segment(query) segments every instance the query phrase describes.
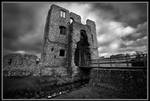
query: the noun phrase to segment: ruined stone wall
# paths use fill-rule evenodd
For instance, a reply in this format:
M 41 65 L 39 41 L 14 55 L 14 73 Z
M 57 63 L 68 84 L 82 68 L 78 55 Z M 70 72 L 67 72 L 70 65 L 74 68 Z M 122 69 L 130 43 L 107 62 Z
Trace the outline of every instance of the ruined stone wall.
M 47 28 L 45 32 L 44 40 L 46 41 L 43 46 L 44 50 L 42 51 L 44 51 L 42 55 L 43 55 L 42 58 L 43 64 L 48 65 L 52 67 L 53 66 L 60 66 L 60 64 L 64 65 L 66 61 L 64 61 L 66 57 L 66 56 L 63 57 L 59 56 L 59 50 L 61 49 L 65 49 L 65 54 L 67 53 L 66 48 L 68 42 L 67 38 L 68 40 L 68 31 L 67 29 L 66 35 L 62 35 L 61 36 L 59 27 L 62 26 L 66 27 L 68 30 L 69 15 L 69 11 L 63 8 L 59 7 L 55 6 L 57 5 L 52 5 L 50 11 L 48 15 L 47 21 L 49 21 L 47 25 L 44 27 L 48 27 Z M 60 13 L 61 10 L 66 12 L 66 18 L 61 18 Z M 60 62 L 62 63 L 59 63 Z
M 87 24 L 85 25 L 83 25 L 83 24 L 79 22 L 75 22 L 75 20 L 71 25 L 72 31 L 71 33 L 72 37 L 71 41 L 72 39 L 71 48 L 72 48 L 71 51 L 71 63 L 72 71 L 76 73 L 80 72 L 78 71 L 78 67 L 76 66 L 74 62 L 75 56 L 75 51 L 77 47 L 77 44 L 80 40 L 80 34 L 81 36 L 80 32 L 81 30 L 85 30 L 86 32 L 86 34 L 88 38 L 89 47 L 90 49 L 91 59 L 97 59 L 98 57 L 97 43 L 96 34 L 95 23 L 93 21 L 89 20 L 87 20 Z
M 63 57 L 58 55 L 61 53 L 60 52 L 60 48 L 61 49 L 67 50 L 66 46 L 67 47 L 65 44 L 53 43 L 51 42 L 50 44 L 48 41 L 46 48 L 45 57 L 43 58 L 45 58 L 43 62 L 44 65 L 46 66 L 53 67 L 51 68 L 58 66 L 66 66 L 67 65 L 66 62 L 66 57 L 67 53 L 66 51 Z
M 72 39 L 71 43 L 72 41 L 71 46 L 71 66 L 73 73 L 73 75 L 77 74 L 79 72 L 78 69 L 79 71 L 79 67 L 75 65 L 75 60 L 74 62 L 75 56 L 75 51 L 77 47 L 77 44 L 80 40 L 80 32 L 81 30 L 85 30 L 88 38 L 88 39 L 92 38 L 90 36 L 90 30 L 87 28 L 88 27 L 82 24 L 77 22 L 73 22 L 72 25 L 72 32 L 71 33 L 72 37 L 71 41 Z M 88 40 L 89 44 L 91 45 L 92 44 L 91 40 Z
M 119 92 L 117 93 L 121 95 L 125 98 L 146 98 L 147 94 L 147 70 L 145 69 L 116 69 L 101 69 L 95 68 L 91 70 L 89 85 L 91 87 L 96 87 L 103 88 L 114 89 L 112 90 Z
M 98 46 L 97 41 L 96 28 L 95 22 L 91 20 L 87 19 L 86 22 L 86 24 L 90 30 L 90 34 L 89 39 L 91 43 L 90 47 L 91 51 L 91 58 L 94 59 L 98 59 Z
M 68 38 L 69 28 L 68 23 L 70 19 L 69 11 L 63 8 L 59 7 L 56 5 L 52 5 L 48 13 L 48 14 L 45 27 L 44 40 L 42 56 L 41 57 L 42 65 L 41 70 L 42 68 L 41 75 L 53 76 L 66 76 L 67 74 L 67 69 L 66 69 L 68 66 L 67 60 L 68 48 Z M 65 35 L 61 34 L 60 33 L 60 26 L 62 26 L 66 28 L 66 32 Z M 61 11 L 65 12 L 65 18 L 61 17 L 60 11 L 61 13 Z M 64 50 L 64 56 L 60 56 L 60 50 Z
M 4 76 L 20 76 L 35 75 L 40 73 L 37 73 L 39 69 L 38 64 L 38 60 L 37 62 L 38 57 L 33 55 L 23 54 L 25 55 L 21 54 L 9 54 L 5 56 L 4 55 L 3 62 L 3 70 Z

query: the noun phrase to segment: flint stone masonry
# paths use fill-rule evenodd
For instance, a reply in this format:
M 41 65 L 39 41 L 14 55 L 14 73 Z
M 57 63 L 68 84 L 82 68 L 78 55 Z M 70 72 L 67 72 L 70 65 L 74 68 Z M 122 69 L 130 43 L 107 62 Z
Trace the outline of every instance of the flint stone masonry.
M 7 54 L 9 55 L 5 55 L 3 58 L 3 70 L 4 76 L 20 76 L 35 75 L 39 75 L 39 64 L 38 57 L 34 55 L 24 54 Z
M 81 17 L 78 15 L 64 8 L 60 7 L 56 5 L 51 5 L 51 7 L 49 11 L 48 10 L 48 15 L 46 20 L 44 36 L 43 49 L 41 57 L 42 65 L 42 75 L 50 75 L 54 74 L 50 71 L 55 71 L 55 74 L 62 75 L 68 75 L 69 77 L 73 77 L 77 75 L 80 72 L 79 67 L 76 63 L 75 65 L 75 61 L 77 61 L 80 59 L 74 59 L 80 57 L 75 56 L 77 50 L 78 44 L 81 40 L 83 36 L 81 36 L 81 30 L 84 30 L 85 32 L 84 38 L 85 37 L 87 36 L 87 41 L 86 43 L 90 45 L 88 46 L 86 46 L 90 49 L 88 50 L 90 55 L 88 59 L 97 59 L 98 57 L 97 43 L 96 34 L 96 26 L 94 21 L 88 19 L 85 25 L 81 23 Z M 60 26 L 63 26 L 66 31 L 64 35 L 62 34 L 60 34 Z M 62 48 L 65 52 L 65 54 L 64 56 L 60 56 L 60 51 Z M 71 23 L 70 21 L 72 18 L 73 22 Z M 63 16 L 62 18 L 62 11 L 64 15 Z M 86 53 L 84 53 L 87 59 Z M 61 74 L 59 70 L 61 70 L 62 73 Z M 78 61 L 81 63 L 82 63 L 82 61 Z M 84 61 L 87 60 L 86 58 Z

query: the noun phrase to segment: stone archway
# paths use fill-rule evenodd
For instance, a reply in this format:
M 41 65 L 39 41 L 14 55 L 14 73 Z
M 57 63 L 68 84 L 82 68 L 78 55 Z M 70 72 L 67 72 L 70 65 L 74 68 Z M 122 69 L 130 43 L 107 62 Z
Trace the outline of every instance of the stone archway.
M 77 46 L 74 54 L 74 61 L 75 65 L 80 67 L 81 66 L 88 66 L 89 65 L 89 61 L 91 58 L 90 50 L 89 47 L 88 38 L 86 34 L 86 31 L 85 30 L 81 30 L 80 33 L 80 40 L 81 41 L 77 42 Z

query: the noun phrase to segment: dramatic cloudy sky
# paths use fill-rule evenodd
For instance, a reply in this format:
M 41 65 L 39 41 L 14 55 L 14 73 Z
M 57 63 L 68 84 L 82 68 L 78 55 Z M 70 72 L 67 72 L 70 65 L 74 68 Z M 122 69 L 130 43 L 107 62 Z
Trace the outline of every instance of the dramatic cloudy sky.
M 147 27 L 148 25 L 147 20 L 147 4 L 145 3 L 93 3 L 71 2 L 67 3 L 67 2 L 56 3 L 56 2 L 49 3 L 43 2 L 45 3 L 3 3 L 3 53 L 6 54 L 14 52 L 18 52 L 23 53 L 23 52 L 35 54 L 39 56 L 42 50 L 42 42 L 44 33 L 44 29 L 47 13 L 49 9 L 51 4 L 56 4 L 70 10 L 70 12 L 73 12 L 81 16 L 83 25 L 85 23 L 86 19 L 90 19 L 96 22 L 96 27 L 98 46 L 99 56 L 108 56 L 112 54 L 123 53 L 131 53 L 135 51 L 142 51 L 146 52 L 147 50 L 147 42 L 148 38 Z

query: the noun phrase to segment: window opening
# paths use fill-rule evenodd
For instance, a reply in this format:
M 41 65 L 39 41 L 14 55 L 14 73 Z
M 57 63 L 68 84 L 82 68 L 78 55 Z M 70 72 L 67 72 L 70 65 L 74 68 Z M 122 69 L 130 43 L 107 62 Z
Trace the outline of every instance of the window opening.
M 74 21 L 74 19 L 72 18 L 70 18 L 70 23 L 71 25 Z
M 92 34 L 92 42 L 94 42 L 94 39 Z
M 60 31 L 60 34 L 65 35 L 66 33 L 66 27 L 62 26 L 59 27 Z
M 51 48 L 51 51 L 55 50 L 53 49 L 55 48 Z
M 66 12 L 62 10 L 60 12 L 60 16 L 63 18 L 67 17 L 66 16 Z
M 61 48 L 59 56 L 65 56 L 65 51 L 66 50 L 62 49 Z
M 11 65 L 12 61 L 12 59 L 9 59 L 8 64 Z

